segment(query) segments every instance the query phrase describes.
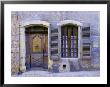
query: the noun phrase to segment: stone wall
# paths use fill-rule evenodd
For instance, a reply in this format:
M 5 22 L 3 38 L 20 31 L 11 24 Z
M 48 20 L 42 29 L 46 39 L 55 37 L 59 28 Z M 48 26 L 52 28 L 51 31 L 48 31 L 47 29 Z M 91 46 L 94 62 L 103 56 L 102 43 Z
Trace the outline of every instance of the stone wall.
M 49 12 L 50 11 L 45 11 L 29 12 L 25 11 L 25 12 L 20 11 L 18 12 L 12 12 L 12 17 L 11 21 L 12 27 L 11 34 L 12 32 L 11 36 L 12 40 L 11 49 L 11 57 L 12 55 L 11 60 L 12 58 L 11 62 L 12 62 L 11 66 L 12 74 L 17 74 L 19 71 L 19 67 L 20 69 L 19 64 L 20 66 L 19 59 L 20 52 L 19 49 L 19 36 L 20 38 L 19 31 L 19 23 L 20 23 L 22 27 L 22 22 L 26 21 L 35 20 L 48 21 L 46 22 L 50 23 L 50 29 L 56 29 L 58 28 L 57 24 L 61 21 L 66 20 L 75 20 L 80 22 L 84 24 L 89 24 L 91 28 L 91 34 L 92 38 L 94 36 L 99 36 L 97 37 L 100 38 L 99 33 L 100 29 L 99 24 L 100 23 L 99 16 L 99 12 L 94 12 L 96 11 L 90 12 L 86 11 L 82 12 L 78 11 L 66 11 L 68 12 L 62 11 L 56 11 L 58 12 L 53 11 Z M 99 52 L 97 52 L 95 54 L 92 49 L 92 54 L 93 52 L 94 54 L 94 55 L 92 55 L 91 61 L 93 62 L 88 61 L 90 64 L 91 62 L 95 69 L 95 64 L 99 69 L 100 65 L 99 63 L 100 59 L 100 56 L 97 56 L 95 55 L 97 53 L 99 54 Z M 70 71 L 70 68 L 68 65 L 68 61 L 63 60 L 61 61 L 65 61 L 59 65 L 63 65 L 63 63 L 67 63 L 67 67 L 69 67 L 69 68 L 65 69 L 65 71 L 69 69 Z M 54 63 L 50 60 L 49 61 L 49 65 L 51 65 L 47 67 L 52 68 L 52 66 L 50 66 Z M 90 40 L 93 42 L 96 40 L 92 39 Z M 82 61 L 81 64 L 86 63 Z M 98 40 L 99 43 L 99 39 L 98 38 Z M 100 51 L 99 47 L 98 48 Z M 86 67 L 89 65 L 85 66 Z
M 20 56 L 19 52 L 20 54 L 19 47 L 19 25 L 18 18 L 17 14 L 12 14 L 11 17 L 11 74 L 17 74 L 19 71 L 19 54 Z

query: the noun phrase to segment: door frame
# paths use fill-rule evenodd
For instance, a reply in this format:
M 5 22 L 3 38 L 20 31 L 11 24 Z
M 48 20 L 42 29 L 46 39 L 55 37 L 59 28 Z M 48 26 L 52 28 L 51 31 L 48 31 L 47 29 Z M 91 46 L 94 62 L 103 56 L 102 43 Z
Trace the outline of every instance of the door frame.
M 20 47 L 19 45 L 20 49 L 20 62 L 19 60 L 20 64 L 20 70 L 21 72 L 25 72 L 26 70 L 26 64 L 25 66 L 26 60 L 26 47 L 25 40 L 26 42 L 25 37 L 25 28 L 32 26 L 39 25 L 47 27 L 48 31 L 48 61 L 50 58 L 50 37 L 49 39 L 50 35 L 50 23 L 46 22 L 47 21 L 35 20 L 32 20 L 28 21 L 24 21 L 20 24 L 23 26 L 20 26 L 19 35 L 20 33 L 19 37 L 20 35 Z

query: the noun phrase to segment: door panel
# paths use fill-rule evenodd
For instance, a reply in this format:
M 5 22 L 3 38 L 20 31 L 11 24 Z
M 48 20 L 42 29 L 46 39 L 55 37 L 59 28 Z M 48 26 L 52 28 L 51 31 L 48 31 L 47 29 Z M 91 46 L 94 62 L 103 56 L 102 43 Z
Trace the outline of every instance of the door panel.
M 40 34 L 35 34 L 31 35 L 32 37 L 32 52 L 42 52 L 42 43 L 41 45 L 42 41 L 42 35 Z
M 36 33 L 38 34 L 32 34 L 30 35 L 31 39 L 31 67 L 42 67 L 46 68 L 48 64 L 48 34 L 42 34 Z
M 32 53 L 31 56 L 31 67 L 42 67 L 43 63 L 43 61 L 42 54 L 37 53 L 39 54 L 35 53 L 36 54 Z

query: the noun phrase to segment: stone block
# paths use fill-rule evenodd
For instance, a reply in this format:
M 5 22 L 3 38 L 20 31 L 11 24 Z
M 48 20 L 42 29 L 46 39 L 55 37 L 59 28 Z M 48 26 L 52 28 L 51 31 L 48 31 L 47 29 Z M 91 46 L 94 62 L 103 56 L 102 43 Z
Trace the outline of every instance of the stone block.
M 55 63 L 52 65 L 52 72 L 57 73 L 59 72 L 59 64 Z
M 60 59 L 57 53 L 55 56 L 53 54 L 50 59 L 54 61 L 59 61 Z
M 14 75 L 19 73 L 19 63 L 18 65 L 19 62 L 15 60 L 12 60 L 11 65 L 11 74 Z
M 19 42 L 19 35 L 11 35 L 11 40 L 12 42 L 15 41 Z
M 80 59 L 80 65 L 82 70 L 90 70 L 91 68 L 91 59 Z
M 19 48 L 15 48 L 11 47 L 11 52 L 19 52 Z
M 11 43 L 11 48 L 19 48 L 19 42 L 18 41 L 14 41 L 14 39 Z
M 48 69 L 51 70 L 52 70 L 53 60 L 50 60 L 48 57 Z
M 70 70 L 70 65 L 68 59 L 62 59 L 60 63 L 59 62 L 60 67 L 59 68 L 59 72 L 69 72 Z
M 80 64 L 78 59 L 71 59 L 73 60 L 69 60 L 70 67 L 70 71 L 79 71 L 80 69 Z
M 19 35 L 19 23 L 16 23 L 16 24 L 12 22 L 11 27 L 11 34 L 14 35 Z

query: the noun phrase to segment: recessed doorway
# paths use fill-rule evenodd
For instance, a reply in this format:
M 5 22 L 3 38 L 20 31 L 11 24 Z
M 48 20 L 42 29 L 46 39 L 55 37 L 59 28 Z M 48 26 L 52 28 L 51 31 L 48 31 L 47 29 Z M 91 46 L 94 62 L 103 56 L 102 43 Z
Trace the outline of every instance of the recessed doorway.
M 39 68 L 44 69 L 48 69 L 48 28 L 44 26 L 40 25 L 36 26 L 31 26 L 26 28 L 25 31 L 26 45 L 26 69 Z

